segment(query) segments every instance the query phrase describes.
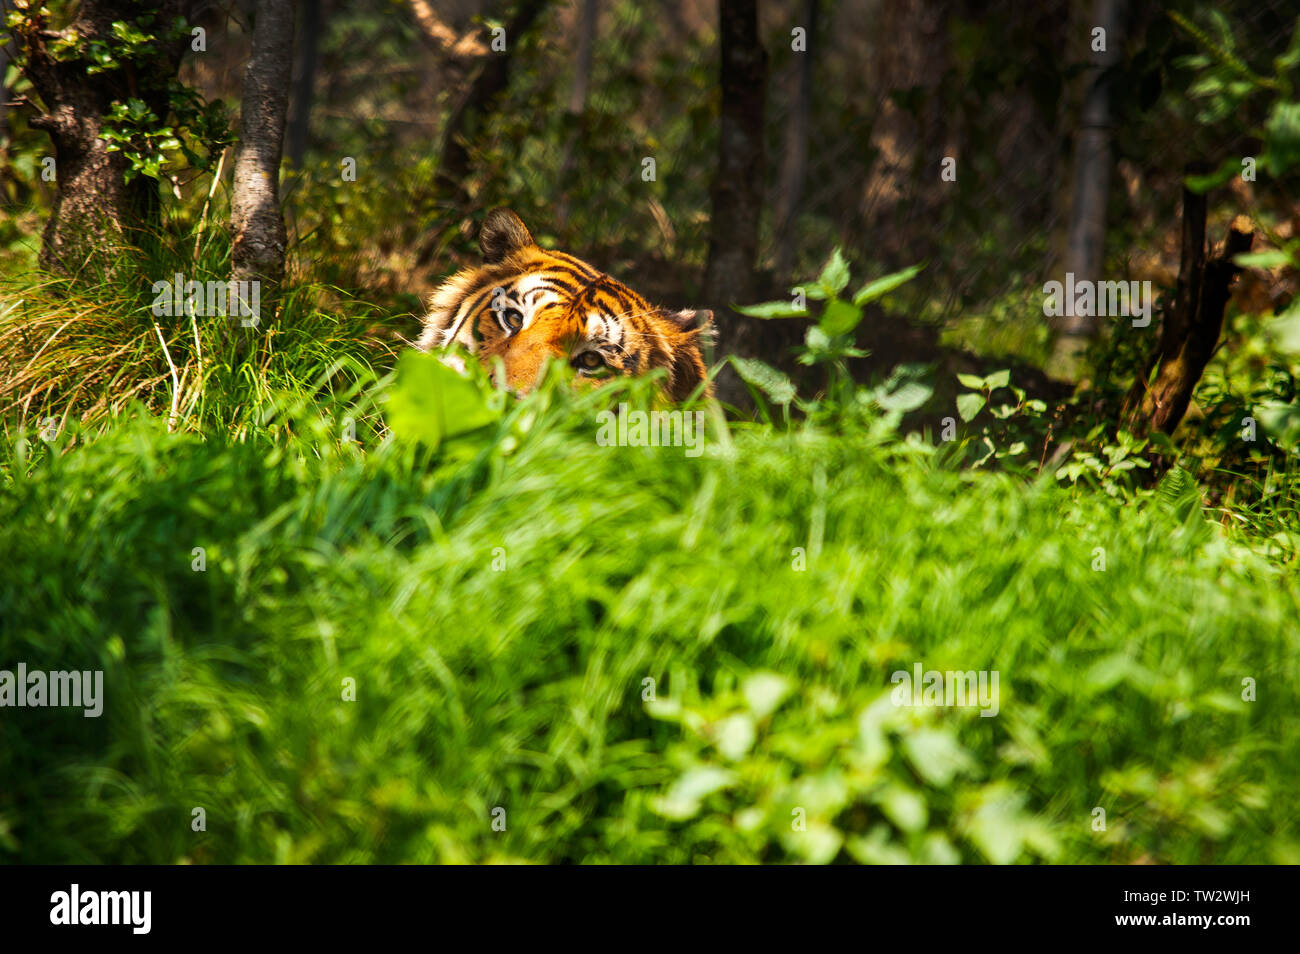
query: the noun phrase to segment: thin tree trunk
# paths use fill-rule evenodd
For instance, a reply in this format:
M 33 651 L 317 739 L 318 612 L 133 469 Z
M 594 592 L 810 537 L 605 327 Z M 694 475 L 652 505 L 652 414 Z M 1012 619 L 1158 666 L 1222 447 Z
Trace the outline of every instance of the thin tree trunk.
M 1094 0 L 1091 24 L 1105 30 L 1105 52 L 1093 52 L 1090 45 L 1085 97 L 1074 142 L 1074 169 L 1064 271 L 1073 273 L 1076 281 L 1100 281 L 1104 260 L 1107 206 L 1113 160 L 1111 152 L 1112 122 L 1110 105 L 1111 71 L 1120 58 L 1125 0 Z M 1054 363 L 1073 374 L 1082 354 L 1098 329 L 1097 316 L 1074 314 L 1072 305 L 1067 311 L 1055 347 Z
M 568 109 L 571 114 L 580 115 L 585 111 L 598 15 L 598 0 L 581 0 L 577 32 L 578 39 L 575 63 L 575 74 Z
M 796 24 L 805 28 L 807 45 L 804 51 L 792 54 L 797 58 L 797 80 L 786 126 L 785 144 L 774 212 L 774 230 L 776 241 L 775 270 L 777 277 L 788 278 L 795 265 L 795 233 L 794 228 L 807 169 L 809 128 L 812 103 L 813 58 L 817 40 L 816 27 L 818 0 L 804 0 L 802 23 Z
M 245 71 L 241 109 L 241 139 L 235 164 L 231 215 L 233 238 L 233 273 L 236 281 L 261 281 L 263 303 L 283 279 L 287 236 L 279 199 L 278 186 L 292 59 L 294 13 L 292 0 L 257 0 L 251 55 Z
M 9 43 L 0 43 L 0 148 L 3 152 L 6 160 L 8 159 L 9 119 L 9 109 L 1 104 L 9 103 L 9 93 L 8 88 L 4 81 L 6 76 L 9 59 Z M 8 7 L 6 0 L 0 0 L 0 21 L 7 17 Z M 0 202 L 4 201 L 3 193 L 0 193 Z M 7 38 L 7 35 L 0 35 L 0 38 Z
M 568 106 L 569 128 L 562 151 L 558 179 L 561 184 L 560 191 L 555 204 L 556 227 L 562 227 L 568 221 L 570 194 L 565 185 L 571 181 L 574 163 L 574 151 L 579 138 L 585 134 L 586 128 L 585 116 L 594 44 L 598 23 L 598 0 L 582 0 L 577 25 L 577 37 L 574 79 Z
M 1177 289 L 1174 299 L 1163 317 L 1159 341 L 1130 390 L 1122 417 L 1129 432 L 1140 435 L 1158 430 L 1171 435 L 1187 411 L 1193 392 L 1217 346 L 1232 283 L 1241 269 L 1233 263 L 1234 256 L 1251 250 L 1254 228 L 1247 217 L 1238 215 L 1230 225 L 1221 253 L 1207 261 L 1205 248 L 1207 203 L 1205 195 L 1183 189 L 1182 247 Z
M 854 229 L 870 235 L 877 254 L 886 264 L 909 265 L 931 254 L 933 243 L 929 236 L 939 208 L 950 200 L 951 194 L 939 180 L 951 124 L 943 114 L 940 85 L 949 61 L 949 20 L 961 14 L 950 0 L 881 0 L 874 6 L 877 12 L 874 56 L 865 66 L 870 94 L 878 103 L 871 130 L 870 148 L 876 155 L 860 201 L 861 219 L 853 224 Z M 914 101 L 916 108 L 905 108 L 899 93 Z
M 761 213 L 764 154 L 763 128 L 766 56 L 759 38 L 757 0 L 719 0 L 719 25 L 721 105 L 718 164 L 712 188 L 712 214 L 703 295 L 717 317 L 720 346 L 724 353 L 757 357 L 759 332 L 752 321 L 730 311 L 730 304 L 753 302 L 757 284 L 755 270 Z M 748 393 L 729 367 L 718 379 L 719 398 L 732 404 L 744 403 Z
M 302 0 L 302 16 L 293 105 L 287 136 L 287 149 L 290 162 L 296 171 L 302 168 L 308 144 L 310 129 L 310 115 L 319 55 L 319 48 L 323 18 L 320 0 Z

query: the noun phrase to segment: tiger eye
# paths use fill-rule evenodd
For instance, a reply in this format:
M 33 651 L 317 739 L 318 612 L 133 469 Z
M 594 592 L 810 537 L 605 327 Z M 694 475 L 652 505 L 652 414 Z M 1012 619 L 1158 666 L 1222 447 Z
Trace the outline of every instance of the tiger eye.
M 516 309 L 511 308 L 502 310 L 499 314 L 500 322 L 507 331 L 512 334 L 516 333 L 521 329 L 523 322 L 523 317 L 521 312 Z

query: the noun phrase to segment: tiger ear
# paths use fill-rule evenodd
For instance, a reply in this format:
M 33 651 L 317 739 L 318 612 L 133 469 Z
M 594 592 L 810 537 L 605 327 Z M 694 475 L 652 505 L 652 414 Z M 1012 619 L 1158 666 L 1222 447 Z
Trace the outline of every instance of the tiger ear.
M 698 343 L 698 331 L 681 342 L 674 348 L 669 366 L 668 395 L 672 401 L 680 403 L 688 399 L 700 384 L 707 382 L 707 372 Z M 707 383 L 703 392 L 706 397 L 712 397 L 712 389 Z
M 515 251 L 535 244 L 533 237 L 519 216 L 507 208 L 499 207 L 491 210 L 486 217 L 479 236 L 479 242 L 485 261 L 489 264 L 496 264 Z
M 707 373 L 700 347 L 701 340 L 712 340 L 714 336 L 713 313 L 709 310 L 684 309 L 676 312 L 664 310 L 663 314 L 681 333 L 672 349 L 669 364 L 668 396 L 675 402 L 685 401 L 701 383 L 705 383 L 704 396 L 712 397 L 712 387 L 707 382 Z
M 695 329 L 707 333 L 713 323 L 713 312 L 708 310 L 685 309 L 677 312 L 667 312 L 667 316 L 683 330 Z

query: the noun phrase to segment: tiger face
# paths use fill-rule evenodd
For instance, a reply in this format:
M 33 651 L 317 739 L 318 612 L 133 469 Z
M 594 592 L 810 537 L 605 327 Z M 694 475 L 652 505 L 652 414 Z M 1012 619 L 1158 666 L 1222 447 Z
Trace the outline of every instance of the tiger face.
M 438 351 L 458 341 L 490 367 L 494 357 L 502 360 L 506 387 L 522 395 L 536 384 L 548 359 L 562 360 L 572 366 L 580 378 L 595 383 L 615 375 L 634 375 L 658 368 L 668 369 L 664 392 L 671 401 L 684 401 L 707 378 L 698 339 L 709 330 L 711 311 L 671 312 L 654 306 L 626 286 L 572 255 L 540 249 L 522 220 L 509 209 L 497 208 L 488 213 L 479 237 L 484 266 L 460 270 L 435 291 L 417 348 Z

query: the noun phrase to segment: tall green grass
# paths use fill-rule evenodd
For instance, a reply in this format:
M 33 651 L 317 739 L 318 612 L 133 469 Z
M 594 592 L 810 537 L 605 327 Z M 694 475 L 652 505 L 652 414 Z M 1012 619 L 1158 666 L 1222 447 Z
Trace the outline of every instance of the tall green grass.
M 32 271 L 0 277 L 0 424 L 11 442 L 28 426 L 55 432 L 75 423 L 91 433 L 108 426 L 134 402 L 168 419 L 171 428 L 200 433 L 223 429 L 246 435 L 262 425 L 286 394 L 346 389 L 392 362 L 395 342 L 370 333 L 383 316 L 342 289 L 310 281 L 289 281 L 275 298 L 268 289 L 257 327 L 243 329 L 233 318 L 197 315 L 155 316 L 153 283 L 228 281 L 231 274 L 229 235 L 214 225 L 203 240 L 165 230 L 149 236 L 146 249 L 123 248 L 104 264 L 67 277 Z
M 675 448 L 598 447 L 596 413 L 611 403 L 610 391 L 576 396 L 553 384 L 509 408 L 495 423 L 431 449 L 375 426 L 358 428 L 359 446 L 340 440 L 343 418 L 377 422 L 385 388 L 282 404 L 266 441 L 167 431 L 166 421 L 143 412 L 96 435 L 8 445 L 0 507 L 0 668 L 104 669 L 107 701 L 99 720 L 70 709 L 0 709 L 0 860 L 28 862 L 681 862 L 862 861 L 1255 862 L 1300 860 L 1300 690 L 1299 583 L 1205 518 L 1194 487 L 1172 486 L 1129 502 L 954 466 L 945 452 L 890 436 L 882 424 L 839 434 L 818 427 L 712 429 L 702 458 Z M 998 671 L 1000 712 L 892 705 L 890 673 L 924 669 Z

